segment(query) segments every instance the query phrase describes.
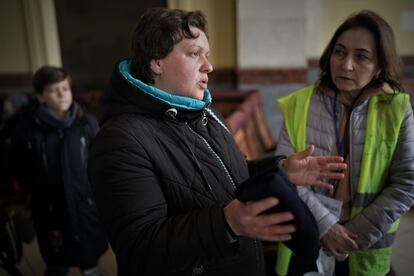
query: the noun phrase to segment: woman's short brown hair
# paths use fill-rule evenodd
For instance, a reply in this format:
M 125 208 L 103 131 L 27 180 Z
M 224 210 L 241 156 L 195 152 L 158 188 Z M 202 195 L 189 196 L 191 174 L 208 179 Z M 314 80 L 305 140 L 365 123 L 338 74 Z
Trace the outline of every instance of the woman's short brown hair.
M 338 28 L 325 49 L 320 59 L 319 63 L 321 72 L 318 84 L 321 88 L 325 88 L 336 89 L 331 77 L 330 63 L 330 59 L 339 36 L 346 31 L 352 29 L 365 29 L 372 33 L 377 52 L 379 70 L 381 70 L 377 78 L 371 81 L 367 86 L 375 86 L 387 83 L 395 90 L 401 90 L 400 69 L 401 64 L 396 49 L 394 35 L 392 29 L 386 21 L 379 15 L 369 10 L 363 10 L 355 14 L 350 15 Z
M 175 9 L 159 8 L 150 8 L 141 17 L 134 31 L 133 35 L 131 48 L 132 52 L 131 61 L 131 75 L 150 85 L 154 83 L 153 73 L 150 68 L 150 64 L 151 60 L 165 58 L 169 53 L 173 51 L 174 46 L 184 38 L 194 38 L 198 37 L 191 32 L 190 27 L 195 27 L 201 30 L 208 36 L 207 22 L 204 14 L 199 11 L 187 11 Z

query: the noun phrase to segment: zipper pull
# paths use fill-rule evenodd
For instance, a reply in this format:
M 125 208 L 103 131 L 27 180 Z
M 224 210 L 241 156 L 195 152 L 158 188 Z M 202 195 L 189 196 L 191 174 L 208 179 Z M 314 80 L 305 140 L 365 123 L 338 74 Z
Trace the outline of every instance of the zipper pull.
M 205 126 L 207 125 L 208 121 L 208 119 L 206 115 L 206 111 L 204 108 L 202 118 L 202 125 Z
M 165 115 L 175 120 L 176 120 L 176 117 L 178 113 L 177 109 L 173 108 L 168 109 L 165 113 Z

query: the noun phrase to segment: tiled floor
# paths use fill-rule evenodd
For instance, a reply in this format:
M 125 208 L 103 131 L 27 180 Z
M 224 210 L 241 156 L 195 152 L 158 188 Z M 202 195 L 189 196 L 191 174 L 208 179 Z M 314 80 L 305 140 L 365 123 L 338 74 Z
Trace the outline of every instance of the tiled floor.
M 393 248 L 392 264 L 393 270 L 396 276 L 409 276 L 414 275 L 414 209 L 403 216 L 395 244 Z M 24 258 L 18 267 L 24 276 L 42 276 L 45 266 L 38 252 L 37 242 L 35 241 L 29 245 L 25 245 L 24 250 L 25 254 Z M 108 250 L 101 258 L 99 264 L 104 276 L 116 276 L 116 264 L 114 255 L 112 251 Z M 72 269 L 69 276 L 81 276 L 80 272 L 76 269 Z M 4 276 L 8 275 L 4 271 L 0 269 L 0 276 Z

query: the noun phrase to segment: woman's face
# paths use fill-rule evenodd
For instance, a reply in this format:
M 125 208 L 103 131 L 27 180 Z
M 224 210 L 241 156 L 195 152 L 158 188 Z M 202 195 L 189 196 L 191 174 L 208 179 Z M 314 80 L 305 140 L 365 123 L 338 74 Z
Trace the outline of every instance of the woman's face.
M 341 92 L 353 92 L 357 93 L 371 81 L 380 71 L 378 67 L 377 51 L 372 33 L 368 30 L 359 28 L 360 29 L 351 29 L 344 32 L 340 35 L 336 43 L 330 59 L 331 78 L 337 89 Z
M 42 103 L 46 104 L 46 105 L 52 112 L 58 116 L 63 117 L 69 109 L 73 101 L 69 78 L 67 78 L 62 81 L 56 83 L 50 84 L 45 86 L 41 95 L 37 95 L 38 100 Z
M 176 95 L 199 99 L 203 99 L 204 91 L 207 87 L 208 83 L 208 78 L 207 74 L 211 72 L 213 68 L 208 59 L 210 50 L 208 41 L 205 33 L 196 28 L 190 27 L 191 31 L 198 37 L 194 39 L 183 38 L 180 42 L 175 45 L 172 52 L 165 58 L 151 61 L 151 69 L 154 74 L 154 86 L 167 92 Z

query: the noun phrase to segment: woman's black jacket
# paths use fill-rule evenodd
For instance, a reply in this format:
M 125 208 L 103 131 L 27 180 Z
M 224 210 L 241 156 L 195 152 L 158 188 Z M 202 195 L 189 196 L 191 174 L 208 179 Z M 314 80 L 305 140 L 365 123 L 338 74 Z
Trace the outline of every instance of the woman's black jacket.
M 191 110 L 161 101 L 134 86 L 116 69 L 111 78 L 110 83 L 102 98 L 103 108 L 101 122 L 102 126 L 93 143 L 90 157 L 89 174 L 95 193 L 99 215 L 107 230 L 111 245 L 116 255 L 118 264 L 118 275 L 236 275 L 240 276 L 264 275 L 263 255 L 261 242 L 241 236 L 235 244 L 230 242 L 224 218 L 223 207 L 233 199 L 236 186 L 249 177 L 249 167 L 257 170 L 261 166 L 256 164 L 248 165 L 234 141 L 232 136 L 218 118 L 207 108 Z

